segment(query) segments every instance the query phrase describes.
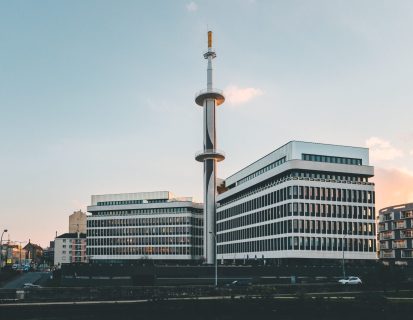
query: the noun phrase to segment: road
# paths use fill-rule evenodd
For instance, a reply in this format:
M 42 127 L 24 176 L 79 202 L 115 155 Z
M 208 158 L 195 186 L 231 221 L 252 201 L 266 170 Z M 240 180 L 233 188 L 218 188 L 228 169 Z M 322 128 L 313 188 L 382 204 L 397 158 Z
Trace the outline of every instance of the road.
M 141 299 L 127 299 L 105 300 L 90 300 L 86 301 L 82 300 L 62 301 L 42 301 L 38 302 L 34 301 L 26 302 L 22 300 L 18 303 L 14 302 L 10 303 L 0 303 L 0 315 L 2 307 L 9 306 L 32 306 L 65 305 L 80 305 L 111 304 L 127 304 L 148 303 L 156 301 L 187 301 L 230 300 L 234 300 L 262 299 L 263 295 L 239 294 L 233 295 L 194 296 L 147 298 Z M 306 292 L 305 295 L 308 300 L 343 301 L 356 300 L 360 297 L 366 299 L 366 294 L 373 296 L 373 301 L 376 293 L 384 300 L 391 302 L 407 302 L 413 304 L 413 290 L 400 290 L 392 292 L 388 292 L 380 290 L 374 290 L 372 291 L 342 291 L 332 292 L 328 291 L 322 292 Z M 292 293 L 281 293 L 266 297 L 267 301 L 274 300 L 272 301 L 303 300 L 302 294 Z M 49 273 L 40 273 L 41 277 L 45 277 Z M 53 290 L 60 290 L 57 287 Z M 41 278 L 40 282 L 45 281 Z M 63 290 L 68 288 L 59 288 Z
M 26 272 L 28 273 L 24 273 L 18 277 L 7 283 L 2 287 L 5 289 L 18 289 L 23 288 L 24 284 L 27 283 L 32 283 L 34 284 L 39 281 L 45 279 L 50 276 L 50 274 L 46 272 Z
M 205 297 L 198 299 L 189 299 L 185 298 L 179 299 L 158 301 L 144 300 L 56 302 L 12 303 L 0 303 L 0 314 L 15 320 L 111 320 L 121 318 L 125 320 L 137 320 L 137 314 L 139 319 L 172 319 L 191 320 L 195 319 L 202 320 L 246 319 L 250 320 L 255 318 L 264 319 L 291 320 L 327 320 L 357 320 L 374 319 L 378 320 L 399 319 L 411 319 L 413 304 L 411 300 L 403 301 L 385 301 L 373 299 L 368 301 L 353 299 L 339 299 L 335 300 L 306 298 L 292 299 L 267 299 L 216 297 Z

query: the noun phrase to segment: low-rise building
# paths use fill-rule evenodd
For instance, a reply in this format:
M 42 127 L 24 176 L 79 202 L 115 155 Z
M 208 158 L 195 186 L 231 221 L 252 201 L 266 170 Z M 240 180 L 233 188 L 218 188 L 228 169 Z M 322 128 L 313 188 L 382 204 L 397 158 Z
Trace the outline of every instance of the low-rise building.
M 32 265 L 38 265 L 42 263 L 43 263 L 43 248 L 37 244 L 31 243 L 30 238 L 29 241 L 24 248 L 26 252 L 26 259 L 30 260 Z
M 406 204 L 398 205 L 384 208 L 379 211 L 378 233 L 379 249 L 379 257 L 385 264 L 408 265 L 413 265 L 413 203 L 408 203 Z
M 86 233 L 65 233 L 55 238 L 54 245 L 54 265 L 57 266 L 68 263 L 84 263 L 88 262 L 86 251 Z

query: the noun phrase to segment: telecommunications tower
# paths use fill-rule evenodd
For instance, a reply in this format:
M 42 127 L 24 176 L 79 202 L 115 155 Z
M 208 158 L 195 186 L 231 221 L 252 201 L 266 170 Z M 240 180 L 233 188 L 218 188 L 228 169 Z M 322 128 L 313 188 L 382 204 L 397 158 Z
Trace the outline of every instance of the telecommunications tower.
M 204 58 L 208 60 L 207 75 L 207 88 L 197 93 L 195 100 L 196 104 L 203 107 L 203 150 L 196 154 L 195 160 L 204 163 L 204 172 L 203 176 L 204 188 L 204 254 L 207 264 L 212 264 L 216 263 L 216 242 L 217 238 L 216 231 L 216 195 L 217 191 L 216 180 L 216 163 L 225 159 L 224 154 L 217 150 L 215 121 L 216 107 L 222 104 L 226 100 L 221 90 L 213 88 L 213 77 L 212 60 L 217 56 L 212 46 L 212 32 L 208 30 L 208 50 L 203 54 Z

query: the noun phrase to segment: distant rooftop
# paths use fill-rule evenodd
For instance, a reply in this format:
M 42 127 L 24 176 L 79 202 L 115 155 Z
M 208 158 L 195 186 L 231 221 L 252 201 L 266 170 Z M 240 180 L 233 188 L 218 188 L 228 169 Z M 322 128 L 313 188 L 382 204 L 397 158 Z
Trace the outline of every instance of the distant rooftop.
M 401 204 L 385 207 L 381 209 L 380 209 L 379 213 L 390 211 L 395 211 L 408 210 L 412 210 L 413 208 L 413 202 L 409 202 L 411 203 L 407 203 Z
M 350 157 L 362 159 L 363 165 L 369 165 L 369 149 L 364 147 L 358 147 L 321 143 L 292 140 L 279 147 L 262 157 L 246 166 L 225 179 L 228 185 L 233 183 L 256 170 L 263 166 L 267 165 L 271 162 L 278 160 L 285 157 L 285 161 L 297 159 L 302 159 L 302 154 L 312 154 L 328 156 L 346 157 Z
M 33 248 L 41 250 L 42 250 L 44 249 L 40 246 L 36 244 L 30 242 L 30 241 L 29 239 L 29 243 L 26 244 L 24 248 L 24 249 Z
M 178 197 L 174 196 L 171 192 L 167 191 L 156 191 L 152 192 L 146 192 L 128 193 L 112 194 L 96 195 L 92 195 L 91 200 L 91 205 L 93 206 L 105 203 L 113 202 L 118 204 L 136 203 L 149 203 L 162 202 L 185 201 L 192 202 L 192 197 Z
M 72 239 L 80 238 L 86 238 L 86 234 L 84 233 L 79 233 L 79 237 L 78 238 L 78 233 L 65 233 L 56 237 L 57 238 L 74 238 Z

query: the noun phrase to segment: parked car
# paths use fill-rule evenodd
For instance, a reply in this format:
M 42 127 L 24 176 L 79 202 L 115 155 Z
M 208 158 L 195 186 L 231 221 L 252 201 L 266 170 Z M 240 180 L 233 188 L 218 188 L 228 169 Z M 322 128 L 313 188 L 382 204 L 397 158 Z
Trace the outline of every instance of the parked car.
M 249 279 L 242 279 L 240 280 L 235 280 L 228 284 L 226 285 L 229 287 L 243 287 L 252 285 L 252 281 Z
M 353 276 L 351 276 L 339 280 L 338 282 L 341 284 L 346 285 L 346 284 L 351 285 L 361 285 L 362 283 L 361 279 L 357 277 Z
M 41 286 L 39 285 L 34 284 L 30 283 L 25 283 L 23 286 L 23 288 L 27 289 L 34 288 L 41 288 Z

